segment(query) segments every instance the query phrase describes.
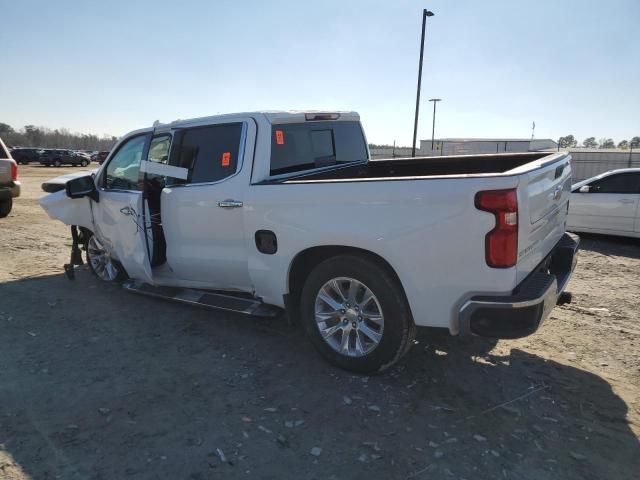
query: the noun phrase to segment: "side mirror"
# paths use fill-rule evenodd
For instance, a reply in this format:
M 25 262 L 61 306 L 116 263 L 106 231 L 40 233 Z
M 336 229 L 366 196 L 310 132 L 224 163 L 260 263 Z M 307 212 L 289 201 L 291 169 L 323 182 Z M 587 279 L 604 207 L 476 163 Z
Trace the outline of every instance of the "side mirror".
M 588 185 L 583 185 L 585 186 L 580 187 L 579 192 L 582 193 L 589 193 L 591 189 L 592 188 Z
M 88 175 L 68 180 L 65 186 L 67 196 L 72 199 L 85 197 L 89 197 L 98 203 L 99 199 L 98 192 L 96 188 L 93 175 Z

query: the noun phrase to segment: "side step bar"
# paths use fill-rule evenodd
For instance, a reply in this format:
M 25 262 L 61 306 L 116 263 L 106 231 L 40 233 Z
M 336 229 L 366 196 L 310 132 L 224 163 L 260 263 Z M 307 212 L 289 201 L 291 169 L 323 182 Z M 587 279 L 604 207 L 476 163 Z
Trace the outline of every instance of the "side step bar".
M 229 292 L 222 293 L 209 291 L 183 288 L 161 287 L 155 287 L 145 283 L 130 280 L 123 283 L 123 288 L 127 291 L 144 295 L 208 308 L 229 311 L 249 315 L 261 317 L 268 317 L 272 318 L 277 316 L 283 311 L 277 307 L 265 304 L 245 294 L 240 293 L 236 295 Z

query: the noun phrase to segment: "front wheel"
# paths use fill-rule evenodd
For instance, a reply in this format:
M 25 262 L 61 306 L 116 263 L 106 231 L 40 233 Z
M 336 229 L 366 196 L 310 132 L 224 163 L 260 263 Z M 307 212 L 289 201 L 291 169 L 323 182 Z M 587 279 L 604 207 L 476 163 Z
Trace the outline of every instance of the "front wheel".
M 8 216 L 12 209 L 12 205 L 13 201 L 12 198 L 9 198 L 5 200 L 0 202 L 0 218 L 3 218 Z
M 95 235 L 91 235 L 87 243 L 87 262 L 93 274 L 103 281 L 110 283 L 121 282 L 126 279 L 126 273 L 121 264 L 111 257 L 109 253 Z
M 302 318 L 307 335 L 318 351 L 331 363 L 341 368 L 358 373 L 371 373 L 383 371 L 399 360 L 410 347 L 415 336 L 415 327 L 406 299 L 397 279 L 375 261 L 357 255 L 341 255 L 322 262 L 310 274 L 304 286 L 300 303 Z
M 89 163 L 85 160 L 82 160 L 80 163 L 81 167 L 86 167 L 88 164 Z
M 59 160 L 55 160 L 53 163 L 54 166 L 57 167 L 61 167 L 62 165 L 61 161 Z

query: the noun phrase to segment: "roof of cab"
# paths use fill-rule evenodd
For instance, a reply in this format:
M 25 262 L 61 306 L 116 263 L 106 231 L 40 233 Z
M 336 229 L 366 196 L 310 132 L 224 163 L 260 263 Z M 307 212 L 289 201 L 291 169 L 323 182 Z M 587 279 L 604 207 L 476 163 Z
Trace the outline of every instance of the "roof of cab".
M 282 123 L 305 122 L 307 114 L 313 114 L 317 115 L 324 114 L 339 114 L 338 120 L 344 120 L 359 121 L 360 118 L 358 113 L 353 111 L 331 111 L 325 110 L 321 111 L 317 110 L 293 111 L 273 111 L 264 111 L 244 112 L 224 114 L 186 119 L 178 119 L 168 123 L 156 123 L 155 127 L 162 127 L 169 126 L 174 127 L 197 122 L 214 121 L 224 120 L 225 118 L 250 117 L 262 116 L 272 123 Z
M 301 111 L 275 111 L 264 111 L 244 112 L 224 114 L 186 119 L 178 119 L 167 123 L 163 123 L 156 121 L 152 126 L 139 129 L 129 132 L 121 138 L 124 139 L 132 136 L 155 131 L 168 131 L 172 129 L 194 125 L 201 125 L 211 122 L 217 122 L 227 119 L 231 121 L 237 121 L 243 118 L 248 118 L 263 117 L 270 123 L 274 124 L 299 123 L 307 121 L 306 115 L 338 115 L 338 118 L 331 120 L 338 121 L 360 121 L 359 113 L 352 111 L 307 110 Z

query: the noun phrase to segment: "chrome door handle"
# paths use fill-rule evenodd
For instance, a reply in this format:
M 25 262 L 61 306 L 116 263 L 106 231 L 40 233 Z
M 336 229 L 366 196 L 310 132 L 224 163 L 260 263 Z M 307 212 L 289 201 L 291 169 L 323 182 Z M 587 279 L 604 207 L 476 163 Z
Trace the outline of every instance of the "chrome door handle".
M 635 200 L 631 199 L 621 199 L 620 198 L 619 203 L 628 204 L 635 203 Z
M 243 202 L 229 199 L 221 201 L 218 202 L 218 206 L 222 208 L 238 208 L 243 206 Z

